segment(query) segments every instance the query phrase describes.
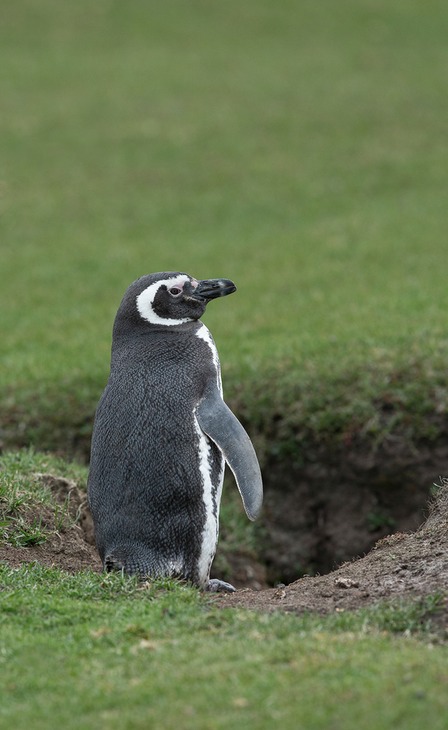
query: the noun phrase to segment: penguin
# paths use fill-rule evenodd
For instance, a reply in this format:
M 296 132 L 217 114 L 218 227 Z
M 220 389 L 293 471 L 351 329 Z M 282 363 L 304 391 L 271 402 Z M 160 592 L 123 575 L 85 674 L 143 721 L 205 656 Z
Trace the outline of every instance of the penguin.
M 96 410 L 93 428 L 88 486 L 88 497 L 94 523 L 96 543 L 105 571 L 117 570 L 143 578 L 172 577 L 186 580 L 203 590 L 234 592 L 234 586 L 209 577 L 218 542 L 219 516 L 225 461 L 233 472 L 248 518 L 253 521 L 260 513 L 263 496 L 262 478 L 255 451 L 247 432 L 223 400 L 219 357 L 211 333 L 200 320 L 209 301 L 236 292 L 235 284 L 227 279 L 198 280 L 182 272 L 160 272 L 142 276 L 128 287 L 120 304 L 113 326 L 110 375 Z

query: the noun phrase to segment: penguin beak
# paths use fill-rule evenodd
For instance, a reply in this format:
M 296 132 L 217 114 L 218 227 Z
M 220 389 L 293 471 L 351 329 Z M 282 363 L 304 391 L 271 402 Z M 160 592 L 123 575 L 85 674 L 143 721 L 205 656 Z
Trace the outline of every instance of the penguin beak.
M 207 302 L 213 299 L 228 295 L 236 291 L 236 286 L 231 280 L 223 279 L 209 279 L 199 281 L 198 285 L 191 294 L 191 298 Z

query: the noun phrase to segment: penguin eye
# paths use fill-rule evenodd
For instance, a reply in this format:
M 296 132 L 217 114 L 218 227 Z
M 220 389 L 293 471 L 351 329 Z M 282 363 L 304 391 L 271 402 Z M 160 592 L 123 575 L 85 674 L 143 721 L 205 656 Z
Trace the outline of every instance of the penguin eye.
M 182 289 L 179 289 L 181 288 L 175 286 L 169 289 L 169 293 L 173 296 L 177 297 L 178 296 L 182 293 Z

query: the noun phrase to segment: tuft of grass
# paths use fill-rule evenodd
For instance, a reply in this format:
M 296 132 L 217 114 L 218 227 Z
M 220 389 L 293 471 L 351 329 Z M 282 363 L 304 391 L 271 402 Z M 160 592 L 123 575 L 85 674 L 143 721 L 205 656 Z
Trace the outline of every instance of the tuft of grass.
M 15 452 L 7 452 L 0 457 L 0 540 L 6 544 L 15 547 L 28 547 L 44 543 L 51 531 L 59 531 L 69 521 L 68 500 L 65 506 L 58 504 L 40 478 L 40 472 L 50 470 L 69 478 L 74 478 L 81 484 L 85 483 L 85 469 L 79 465 L 66 463 L 62 459 L 49 455 L 35 453 L 32 449 Z M 53 527 L 43 523 L 40 513 L 43 507 L 49 508 L 52 514 Z
M 16 518 L 9 516 L 6 520 L 4 514 L 0 525 L 0 541 L 8 545 L 15 547 L 28 547 L 41 544 L 45 542 L 49 531 L 43 527 L 41 519 L 37 518 L 27 520 L 23 517 Z
M 385 603 L 379 603 L 367 611 L 365 615 L 365 620 L 369 626 L 393 633 L 405 635 L 420 635 L 432 637 L 437 637 L 437 631 L 434 627 L 433 620 L 440 610 L 446 606 L 446 596 L 442 592 L 413 600 L 402 600 Z M 448 639 L 447 627 L 442 630 L 441 637 Z

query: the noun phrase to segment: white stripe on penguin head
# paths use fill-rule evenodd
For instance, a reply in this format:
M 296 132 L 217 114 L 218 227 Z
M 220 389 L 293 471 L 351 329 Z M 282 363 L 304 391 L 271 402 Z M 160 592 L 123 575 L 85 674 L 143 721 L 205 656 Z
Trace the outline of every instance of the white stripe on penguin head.
M 161 324 L 167 326 L 179 325 L 191 321 L 191 318 L 185 318 L 173 319 L 160 317 L 154 310 L 153 305 L 154 299 L 160 287 L 164 285 L 168 288 L 176 286 L 183 288 L 184 284 L 191 279 L 187 276 L 183 275 L 155 282 L 145 289 L 136 299 L 137 308 L 141 317 L 152 324 Z

